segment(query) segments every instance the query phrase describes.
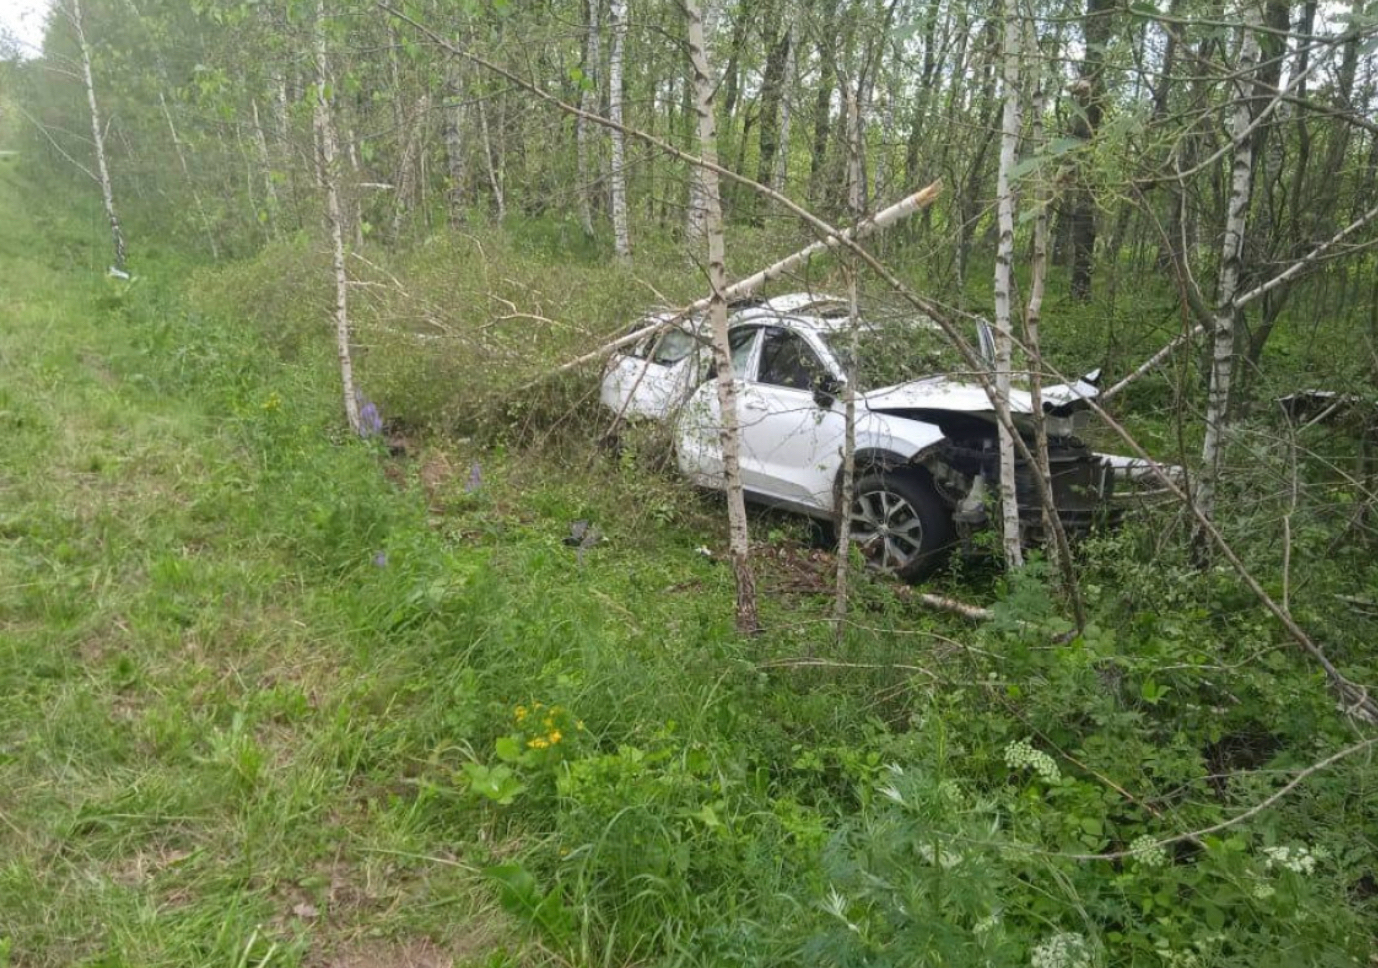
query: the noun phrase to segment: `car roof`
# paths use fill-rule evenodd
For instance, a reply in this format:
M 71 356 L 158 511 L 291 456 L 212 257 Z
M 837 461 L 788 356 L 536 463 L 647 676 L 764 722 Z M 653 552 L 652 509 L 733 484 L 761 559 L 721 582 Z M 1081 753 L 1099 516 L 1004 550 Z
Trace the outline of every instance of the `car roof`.
M 752 325 L 791 324 L 796 328 L 817 330 L 827 332 L 844 325 L 848 317 L 848 305 L 846 300 L 831 295 L 812 293 L 794 293 L 775 297 L 756 305 L 743 308 L 734 313 L 731 319 L 731 326 Z

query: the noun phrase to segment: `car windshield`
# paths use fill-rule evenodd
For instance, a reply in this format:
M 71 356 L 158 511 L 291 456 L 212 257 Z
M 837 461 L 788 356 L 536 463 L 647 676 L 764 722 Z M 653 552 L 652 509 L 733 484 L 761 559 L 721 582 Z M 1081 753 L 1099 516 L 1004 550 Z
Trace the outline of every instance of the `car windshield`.
M 827 335 L 828 347 L 847 373 L 855 372 L 858 388 L 863 392 L 938 375 L 954 375 L 959 377 L 971 369 L 939 327 L 927 318 L 910 316 L 876 320 L 863 320 L 856 335 L 857 359 L 855 369 L 851 360 L 852 333 L 845 327 Z

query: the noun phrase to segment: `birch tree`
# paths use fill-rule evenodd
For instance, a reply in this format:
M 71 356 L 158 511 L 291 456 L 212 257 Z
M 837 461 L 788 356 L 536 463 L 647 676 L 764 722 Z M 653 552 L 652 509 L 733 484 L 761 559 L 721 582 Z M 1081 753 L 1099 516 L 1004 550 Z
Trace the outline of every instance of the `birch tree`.
M 711 293 L 708 309 L 710 319 L 717 394 L 721 418 L 721 450 L 729 523 L 729 556 L 736 584 L 736 626 L 741 633 L 754 633 L 759 627 L 754 576 L 750 559 L 749 532 L 740 467 L 740 432 L 735 375 L 732 364 L 727 317 L 725 250 L 718 176 L 713 167 L 702 167 L 701 172 L 704 193 L 705 225 L 708 247 L 708 277 Z M 713 83 L 705 46 L 703 21 L 697 0 L 685 0 L 685 10 L 701 159 L 709 165 L 716 165 L 717 141 Z M 614 0 L 614 8 L 623 1 Z
M 848 605 L 850 552 L 856 473 L 856 365 L 860 324 L 858 298 L 857 267 L 852 259 L 846 266 L 848 290 L 848 358 L 852 372 L 845 374 L 845 384 L 843 388 L 844 432 L 842 459 L 842 475 L 837 514 L 837 563 L 833 617 L 835 638 L 841 642 Z M 853 120 L 849 125 L 848 154 L 849 196 L 854 223 L 861 218 L 860 187 L 862 179 L 860 125 Z M 855 115 L 859 109 L 854 91 L 848 90 L 847 107 L 849 117 Z
M 630 262 L 632 253 L 629 230 L 625 167 L 625 135 L 618 127 L 613 129 L 611 136 L 611 202 L 616 256 L 620 262 Z M 610 11 L 611 40 L 608 77 L 609 93 L 609 117 L 617 127 L 623 125 L 623 60 L 627 30 L 627 0 L 611 0 Z
M 354 385 L 350 327 L 348 313 L 348 284 L 345 259 L 344 228 L 339 192 L 338 142 L 330 100 L 325 1 L 316 0 L 313 34 L 316 83 L 314 113 L 320 152 L 320 179 L 324 187 L 326 202 L 326 220 L 332 248 L 332 267 L 335 285 L 335 321 L 337 358 L 340 371 L 345 411 L 349 426 L 354 433 L 360 433 L 361 425 L 358 399 Z
M 114 253 L 114 269 L 121 273 L 126 271 L 127 250 L 122 228 L 116 211 L 105 143 L 105 133 L 93 78 L 91 48 L 86 35 L 81 0 L 70 0 L 70 6 L 64 11 L 73 29 L 79 50 L 82 79 L 88 105 L 98 182 L 101 189 L 104 209 L 111 233 Z
M 1022 33 L 1016 0 L 1004 0 L 1004 46 L 1003 69 L 1004 101 L 1001 132 L 1001 146 L 997 179 L 998 237 L 994 279 L 995 330 L 995 385 L 1001 399 L 1008 403 L 1011 388 L 1012 346 L 1011 308 L 1015 202 L 1011 176 L 1015 164 L 1020 131 L 1020 42 Z M 1002 421 L 999 427 L 1000 497 L 1003 547 L 1007 567 L 1016 568 L 1023 565 L 1017 493 L 1015 447 L 1010 428 Z
M 590 113 L 597 98 L 597 80 L 600 64 L 600 54 L 599 20 L 601 0 L 587 0 L 587 22 L 582 74 L 580 81 L 579 106 L 584 113 Z M 592 237 L 594 233 L 592 214 L 592 197 L 595 191 L 589 156 L 592 138 L 587 120 L 582 115 L 576 118 L 577 173 L 580 182 L 578 202 L 580 222 L 586 236 Z
M 1254 84 L 1260 49 L 1256 30 L 1261 21 L 1260 11 L 1252 0 L 1245 0 L 1239 60 L 1233 83 L 1235 94 L 1232 111 L 1231 132 L 1234 143 L 1231 181 L 1223 240 L 1215 311 L 1211 323 L 1211 360 L 1201 467 L 1197 480 L 1194 499 L 1202 518 L 1213 521 L 1222 450 L 1228 427 L 1236 344 L 1236 323 L 1240 312 L 1234 301 L 1238 289 L 1253 175 L 1253 110 Z M 1198 526 L 1193 540 L 1198 555 L 1203 561 L 1210 546 L 1202 528 Z

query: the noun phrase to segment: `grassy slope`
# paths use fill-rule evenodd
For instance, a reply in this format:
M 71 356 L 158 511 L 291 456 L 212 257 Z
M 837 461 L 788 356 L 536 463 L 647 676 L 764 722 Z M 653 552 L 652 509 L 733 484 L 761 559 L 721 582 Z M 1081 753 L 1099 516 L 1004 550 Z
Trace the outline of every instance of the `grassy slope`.
M 1201 779 L 1209 771 L 1298 768 L 1347 741 L 1322 685 L 1298 669 L 1228 578 L 1205 582 L 1116 538 L 1088 566 L 1088 592 L 1100 626 L 1067 648 L 1049 648 L 1052 608 L 1036 580 L 1015 585 L 998 622 L 977 632 L 904 606 L 887 585 L 860 581 L 856 626 L 839 647 L 823 632 L 819 566 L 780 567 L 778 542 L 763 562 L 769 635 L 744 643 L 730 634 L 730 576 L 694 551 L 713 530 L 716 509 L 660 480 L 579 453 L 541 460 L 415 446 L 405 460 L 341 437 L 329 350 L 307 339 L 281 358 L 221 293 L 216 313 L 178 295 L 187 280 L 175 254 L 143 252 L 141 281 L 127 288 L 102 280 L 99 216 L 24 211 L 28 187 L 0 165 L 0 277 L 7 324 L 0 331 L 0 947 L 14 964 L 131 966 L 501 964 L 550 961 L 533 936 L 578 964 L 913 963 L 915 951 L 940 951 L 953 963 L 1027 964 L 1035 942 L 1061 929 L 1086 933 L 1111 964 L 1158 965 L 1169 948 L 1204 964 L 1285 964 L 1358 950 L 1375 914 L 1366 881 L 1374 770 L 1354 761 L 1223 844 L 1163 866 L 1088 865 L 1030 855 L 1021 844 L 1095 852 L 1218 820 L 1277 788 L 1272 774 L 1245 774 L 1231 785 Z M 1323 843 L 1333 858 L 1313 882 L 1271 870 L 1258 850 L 1269 843 Z M 509 921 L 479 868 L 518 860 L 563 902 L 544 904 L 518 868 L 500 868 L 535 929 Z M 1029 737 L 1064 755 L 1056 784 L 1009 763 L 1009 743 Z M 560 541 L 575 518 L 594 520 L 609 540 L 578 558 Z M 922 859 L 940 831 L 968 855 L 951 871 Z M 556 749 L 525 746 L 561 729 Z M 218 276 L 231 290 L 252 266 Z
M 0 345 L 0 773 L 0 933 L 16 964 L 57 965 L 104 957 L 102 964 L 223 966 L 252 963 L 277 945 L 273 965 L 333 949 L 384 965 L 427 951 L 481 951 L 502 941 L 503 927 L 476 903 L 472 875 L 459 867 L 415 861 L 414 854 L 449 850 L 426 837 L 364 765 L 382 743 L 379 715 L 411 670 L 383 651 L 387 637 L 367 629 L 374 605 L 353 592 L 372 577 L 348 558 L 425 521 L 418 500 L 381 480 L 370 454 L 332 444 L 309 413 L 328 398 L 306 378 L 274 371 L 219 334 L 157 328 L 159 279 L 142 280 L 123 295 L 100 278 L 90 224 L 36 216 L 12 170 L 0 170 L 0 257 L 6 320 Z M 294 522 L 320 538 L 309 548 L 281 541 Z M 157 344 L 188 334 L 200 345 Z M 339 493 L 310 479 L 317 474 L 337 482 Z M 274 466 L 273 443 L 291 450 Z M 307 431 L 292 429 L 305 410 Z
M 514 936 L 474 869 L 521 848 L 525 835 L 496 810 L 462 797 L 465 761 L 485 759 L 518 704 L 544 700 L 580 710 L 584 737 L 694 736 L 722 698 L 723 663 L 754 678 L 730 634 L 730 581 L 725 570 L 694 553 L 704 534 L 664 524 L 683 495 L 584 460 L 572 479 L 485 454 L 474 494 L 470 458 L 431 449 L 401 462 L 339 437 L 333 372 L 325 354 L 282 364 L 240 324 L 190 315 L 172 290 L 186 282 L 175 254 L 146 251 L 132 288 L 103 279 L 98 216 L 26 210 L 20 176 L 0 168 L 0 269 L 9 321 L 0 334 L 0 691 L 0 931 L 16 964 L 200 965 L 405 963 L 506 957 Z M 560 540 L 578 517 L 596 520 L 615 553 L 593 548 L 580 561 Z M 820 733 L 833 733 L 841 714 L 820 704 Z M 540 958 L 519 942 L 511 958 Z

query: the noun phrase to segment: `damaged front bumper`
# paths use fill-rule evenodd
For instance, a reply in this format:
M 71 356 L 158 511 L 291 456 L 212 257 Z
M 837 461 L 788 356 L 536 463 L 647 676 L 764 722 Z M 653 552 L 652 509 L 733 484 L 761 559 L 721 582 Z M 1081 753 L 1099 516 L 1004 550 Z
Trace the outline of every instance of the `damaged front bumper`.
M 1158 464 L 1139 458 L 1093 452 L 1075 438 L 1049 440 L 1052 498 L 1063 528 L 1069 538 L 1080 538 L 1099 527 L 1113 527 L 1121 521 L 1125 511 L 1169 501 L 1175 496 L 1158 472 L 1179 488 L 1185 477 L 1181 467 Z M 975 442 L 948 441 L 924 461 L 940 491 L 953 508 L 953 520 L 964 542 L 990 527 L 998 514 L 999 458 L 994 439 Z M 1046 540 L 1043 503 L 1035 476 L 1025 461 L 1016 460 L 1015 478 L 1022 543 L 1035 545 Z

